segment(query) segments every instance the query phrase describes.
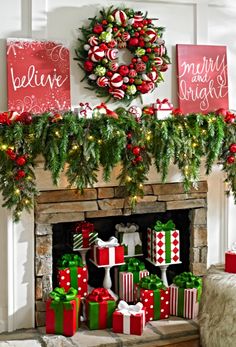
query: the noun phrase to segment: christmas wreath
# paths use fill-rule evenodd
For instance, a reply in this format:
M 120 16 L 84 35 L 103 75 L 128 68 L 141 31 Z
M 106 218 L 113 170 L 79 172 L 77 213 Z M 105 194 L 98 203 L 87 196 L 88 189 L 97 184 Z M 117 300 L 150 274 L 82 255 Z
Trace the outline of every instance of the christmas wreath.
M 162 35 L 164 30 L 164 27 L 154 27 L 152 19 L 147 18 L 147 14 L 143 15 L 142 12 L 137 12 L 128 8 L 123 9 L 110 7 L 107 11 L 104 10 L 100 11 L 100 16 L 90 19 L 89 27 L 80 27 L 83 37 L 79 39 L 79 46 L 76 50 L 76 56 L 75 60 L 79 60 L 79 67 L 85 71 L 85 77 L 92 90 L 96 90 L 97 97 L 106 97 L 129 102 L 142 94 L 145 94 L 151 91 L 163 80 L 162 73 L 167 70 L 170 62 Z M 119 49 L 127 49 L 132 53 L 132 58 L 129 65 L 119 64 Z

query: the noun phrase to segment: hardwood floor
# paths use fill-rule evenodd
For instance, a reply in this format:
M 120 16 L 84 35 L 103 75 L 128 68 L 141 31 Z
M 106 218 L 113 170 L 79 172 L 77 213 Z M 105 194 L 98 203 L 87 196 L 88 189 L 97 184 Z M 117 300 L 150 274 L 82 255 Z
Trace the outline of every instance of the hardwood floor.
M 197 337 L 187 338 L 188 337 L 182 338 L 176 338 L 169 340 L 162 341 L 158 341 L 153 343 L 139 345 L 139 347 L 166 347 L 200 347 L 200 341 L 198 337 L 196 336 Z

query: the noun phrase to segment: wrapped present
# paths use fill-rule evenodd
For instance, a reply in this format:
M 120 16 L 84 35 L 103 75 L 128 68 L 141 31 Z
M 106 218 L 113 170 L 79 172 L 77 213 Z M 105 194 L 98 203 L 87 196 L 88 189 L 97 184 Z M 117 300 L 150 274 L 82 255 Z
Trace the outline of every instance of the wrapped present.
M 99 329 L 104 329 L 112 327 L 112 315 L 116 307 L 116 302 L 110 294 L 107 289 L 103 288 L 96 288 L 87 296 L 86 301 L 86 310 L 87 324 L 90 330 Z
M 135 284 L 139 283 L 141 278 L 150 274 L 146 269 L 144 263 L 139 260 L 135 258 L 130 258 L 125 261 L 125 264 L 120 266 L 119 269 L 119 282 L 118 280 L 119 289 L 118 291 L 120 299 L 124 300 L 128 302 L 133 302 L 134 300 L 134 292 Z M 137 296 L 136 299 L 137 301 Z
M 167 98 L 166 98 L 161 101 L 160 99 L 157 99 L 155 103 L 152 104 L 153 112 L 154 110 L 154 115 L 155 115 L 157 119 L 162 120 L 166 119 L 166 118 L 170 117 L 171 113 L 173 109 L 173 104 L 171 104 Z
M 78 290 L 78 294 L 82 297 L 86 296 L 88 292 L 88 272 L 87 268 L 83 263 L 81 257 L 75 254 L 64 254 L 58 261 L 57 275 L 59 286 L 63 288 L 67 291 L 71 287 L 72 287 Z
M 231 250 L 225 252 L 225 272 L 234 273 L 236 273 L 236 242 L 232 244 Z
M 169 317 L 170 299 L 169 289 L 165 287 L 161 279 L 156 275 L 151 275 L 145 277 L 141 279 L 140 284 L 140 300 L 143 304 L 146 309 L 146 322 L 153 320 L 165 319 Z
M 190 272 L 184 272 L 174 278 L 173 283 L 169 288 L 170 292 L 170 314 L 176 316 L 183 317 L 189 319 L 194 319 L 197 317 L 199 308 L 199 303 L 201 295 L 202 287 L 202 281 L 200 277 L 195 276 Z
M 145 308 L 143 308 L 143 304 L 139 302 L 135 305 L 128 305 L 125 301 L 121 300 L 118 305 L 118 309 L 113 313 L 113 317 L 112 324 L 113 332 L 118 333 L 128 334 L 135 335 L 142 335 L 144 327 L 145 327 L 146 319 Z
M 139 228 L 138 224 L 132 223 L 127 223 L 126 225 L 122 223 L 119 224 L 116 224 L 115 229 L 116 227 L 116 238 L 117 236 L 120 243 L 120 244 L 124 246 L 125 257 L 126 256 L 128 256 L 143 255 L 142 248 L 142 242 L 140 237 L 140 233 L 138 232 Z
M 178 263 L 180 261 L 179 248 L 179 230 L 175 230 L 175 225 L 171 219 L 167 223 L 163 223 L 159 221 L 157 221 L 153 229 L 148 228 L 147 233 L 148 258 L 150 261 L 156 265 L 161 265 Z
M 98 233 L 94 231 L 94 224 L 84 221 L 82 221 L 76 225 L 75 230 L 73 233 L 73 250 L 84 248 L 90 248 L 94 243 L 97 238 L 98 234 Z
M 96 241 L 91 251 L 91 260 L 95 262 L 96 265 L 101 266 L 121 264 L 124 263 L 124 247 L 119 244 L 117 238 L 113 237 L 111 237 L 108 241 L 104 241 L 99 238 Z
M 50 298 L 46 303 L 46 334 L 61 334 L 67 336 L 73 336 L 78 329 L 79 325 L 79 317 L 80 299 L 77 294 L 77 290 L 71 287 L 66 294 L 64 288 L 56 288 L 49 294 Z

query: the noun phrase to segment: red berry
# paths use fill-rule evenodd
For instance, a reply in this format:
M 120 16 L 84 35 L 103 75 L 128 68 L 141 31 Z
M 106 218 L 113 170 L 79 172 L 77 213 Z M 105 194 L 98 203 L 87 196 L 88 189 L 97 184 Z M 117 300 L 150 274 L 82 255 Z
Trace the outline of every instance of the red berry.
M 131 60 L 134 65 L 137 61 L 137 59 L 136 58 L 132 58 L 132 60 Z
M 144 35 L 145 33 L 145 31 L 144 30 L 140 30 L 139 34 L 140 32 L 140 35 Z
M 113 74 L 111 71 L 107 71 L 106 75 L 108 76 L 106 77 L 110 77 L 114 75 Z
M 146 49 L 147 54 L 148 53 L 151 53 L 152 49 L 150 47 Z
M 143 160 L 142 156 L 137 156 L 135 160 L 136 160 L 137 163 L 140 162 L 144 161 Z
M 130 78 L 129 81 L 130 84 L 133 84 L 134 83 L 134 79 L 132 78 Z
M 116 28 L 115 26 L 113 29 L 114 32 L 117 32 L 118 30 L 117 26 Z
M 134 67 L 133 63 L 132 65 L 131 63 L 129 66 L 130 69 L 133 69 Z
M 143 40 L 139 40 L 139 46 L 141 47 L 145 47 L 145 42 Z
M 141 57 L 143 58 L 141 58 L 143 62 L 148 62 L 149 61 L 149 57 L 145 55 L 143 56 Z
M 234 143 L 230 145 L 229 150 L 231 153 L 236 153 L 236 143 Z
M 139 45 L 139 41 L 137 37 L 133 37 L 128 41 L 128 45 L 131 46 L 138 46 Z
M 139 146 L 135 146 L 135 148 L 134 146 L 132 151 L 135 156 L 139 156 L 141 150 Z
M 140 33 L 139 35 L 139 32 L 136 32 L 134 33 L 135 37 L 139 37 Z
M 107 25 L 108 22 L 106 20 L 102 20 L 102 23 L 103 25 Z
M 127 138 L 130 139 L 132 138 L 132 133 L 130 132 L 127 133 Z
M 16 158 L 16 154 L 12 149 L 8 148 L 6 151 L 6 153 L 9 157 L 10 159 L 15 160 Z
M 132 148 L 132 144 L 127 144 L 126 146 L 127 150 L 131 150 Z
M 233 164 L 235 161 L 235 157 L 233 156 L 228 156 L 227 159 L 227 163 L 229 164 Z
M 20 179 L 21 178 L 25 177 L 26 174 L 24 170 L 19 170 L 17 171 L 17 175 Z
M 121 87 L 122 90 L 126 91 L 127 87 L 126 83 L 125 85 L 124 83 Z
M 102 45 L 101 43 L 99 47 L 103 50 L 106 51 L 108 48 L 106 44 L 102 43 Z
M 17 158 L 16 161 L 17 165 L 21 166 L 25 165 L 26 161 L 25 157 L 23 156 L 21 156 Z
M 126 76 L 129 72 L 129 70 L 128 66 L 124 65 L 121 65 L 119 68 L 119 72 L 122 76 Z

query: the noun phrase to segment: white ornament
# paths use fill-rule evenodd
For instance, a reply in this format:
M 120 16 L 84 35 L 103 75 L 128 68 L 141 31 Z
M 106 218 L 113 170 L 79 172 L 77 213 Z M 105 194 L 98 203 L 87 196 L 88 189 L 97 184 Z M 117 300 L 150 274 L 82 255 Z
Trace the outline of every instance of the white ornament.
M 86 44 L 84 46 L 84 50 L 89 51 L 90 47 L 90 45 Z
M 94 74 L 91 74 L 87 77 L 90 79 L 95 81 L 96 80 L 98 76 Z

